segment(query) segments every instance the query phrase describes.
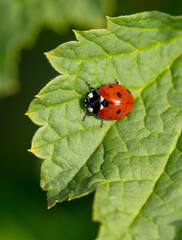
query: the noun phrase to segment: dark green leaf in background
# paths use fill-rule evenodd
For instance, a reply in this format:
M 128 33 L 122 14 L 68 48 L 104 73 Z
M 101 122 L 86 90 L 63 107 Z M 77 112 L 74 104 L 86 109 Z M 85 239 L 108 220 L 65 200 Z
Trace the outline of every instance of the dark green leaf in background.
M 80 26 L 83 28 L 98 27 L 103 26 L 105 14 L 112 14 L 115 7 L 114 0 L 95 1 L 91 0 L 44 0 L 0 0 L 0 20 L 1 24 L 0 31 L 0 97 L 8 95 L 16 92 L 19 87 L 17 69 L 17 62 L 19 57 L 19 53 L 21 49 L 26 47 L 35 42 L 38 33 L 43 26 L 61 33 L 67 31 L 72 24 L 76 27 Z M 31 72 L 31 65 L 30 70 Z
M 182 18 L 156 12 L 147 12 L 129 16 L 114 18 L 108 18 L 108 29 L 75 32 L 78 42 L 69 42 L 60 46 L 46 55 L 54 68 L 61 74 L 42 89 L 32 102 L 27 113 L 34 123 L 41 126 L 34 136 L 31 151 L 40 158 L 45 159 L 42 165 L 41 180 L 41 185 L 43 189 L 48 191 L 49 208 L 58 201 L 76 198 L 96 190 L 94 206 L 94 219 L 102 223 L 98 239 L 108 240 L 115 239 L 135 240 L 150 239 L 173 239 L 178 237 L 178 230 L 182 223 L 182 207 L 181 162 L 182 140 L 181 136 L 182 116 Z M 106 121 L 102 129 L 100 125 L 100 120 L 89 116 L 84 122 L 81 121 L 84 113 L 82 101 L 84 92 L 88 91 L 85 81 L 89 82 L 95 87 L 99 87 L 104 84 L 114 82 L 115 77 L 135 95 L 135 105 L 131 114 L 124 118 L 115 122 Z

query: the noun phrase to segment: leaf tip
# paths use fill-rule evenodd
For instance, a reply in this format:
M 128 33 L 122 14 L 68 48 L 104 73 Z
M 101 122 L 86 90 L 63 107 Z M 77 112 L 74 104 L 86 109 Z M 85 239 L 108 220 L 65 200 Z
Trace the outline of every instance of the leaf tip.
M 49 61 L 50 53 L 51 51 L 47 52 L 44 52 L 44 54 Z
M 36 98 L 40 98 L 40 94 L 36 94 L 35 96 Z
M 33 153 L 35 151 L 33 150 L 35 149 L 31 148 L 26 151 Z
M 53 206 L 50 205 L 49 204 L 47 208 L 48 210 Z
M 92 221 L 95 222 L 99 222 L 98 218 L 94 216 L 92 216 Z
M 75 34 L 77 31 L 76 29 L 72 29 L 72 30 Z
M 48 200 L 48 204 L 47 208 L 49 209 L 53 207 L 58 201 L 57 200 L 53 201 L 55 200 Z
M 80 32 L 79 30 L 72 29 L 73 33 L 74 33 L 77 40 L 79 40 Z
M 107 24 L 111 19 L 111 17 L 107 16 L 106 15 Z

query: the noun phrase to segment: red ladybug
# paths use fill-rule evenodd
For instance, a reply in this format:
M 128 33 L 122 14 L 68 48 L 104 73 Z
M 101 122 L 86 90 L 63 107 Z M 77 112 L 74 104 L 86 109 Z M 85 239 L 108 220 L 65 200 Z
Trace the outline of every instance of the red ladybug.
M 93 90 L 85 97 L 84 102 L 85 107 L 89 112 L 92 115 L 98 115 L 96 116 L 102 119 L 102 126 L 103 124 L 103 120 L 116 120 L 122 118 L 129 113 L 133 109 L 134 103 L 134 99 L 130 91 L 123 86 L 119 84 L 119 83 L 116 79 L 116 84 L 108 84 L 104 85 L 98 89 L 91 87 L 89 83 L 87 83 L 88 86 L 90 90 Z M 84 120 L 86 116 L 86 112 L 83 119 Z

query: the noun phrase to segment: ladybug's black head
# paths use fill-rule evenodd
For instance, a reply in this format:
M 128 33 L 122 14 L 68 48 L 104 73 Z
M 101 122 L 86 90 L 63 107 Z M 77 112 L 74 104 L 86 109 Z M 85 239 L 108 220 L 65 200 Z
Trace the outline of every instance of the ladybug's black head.
M 98 91 L 95 90 L 95 91 L 90 92 L 84 100 L 84 104 L 87 109 L 90 113 L 97 114 L 101 106 L 101 99 L 99 94 Z

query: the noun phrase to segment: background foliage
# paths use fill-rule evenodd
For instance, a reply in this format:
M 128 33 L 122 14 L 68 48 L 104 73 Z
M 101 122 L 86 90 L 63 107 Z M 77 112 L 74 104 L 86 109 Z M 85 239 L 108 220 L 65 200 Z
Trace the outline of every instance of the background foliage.
M 92 22 L 87 24 L 84 19 L 84 26 L 81 21 L 75 25 L 75 21 L 65 22 L 53 28 L 45 22 L 40 24 L 25 44 L 21 44 L 15 48 L 17 52 L 9 55 L 7 62 L 13 57 L 15 66 L 18 66 L 18 71 L 10 65 L 4 65 L 5 54 L 5 50 L 10 51 L 14 48 L 14 44 L 6 46 L 7 39 L 0 38 L 0 53 L 1 57 L 0 66 L 15 79 L 19 78 L 20 86 L 19 92 L 15 95 L 7 98 L 1 99 L 0 104 L 1 113 L 1 142 L 0 147 L 1 152 L 0 165 L 1 189 L 0 210 L 1 215 L 0 234 L 0 239 L 60 239 L 79 239 L 92 239 L 96 236 L 98 224 L 91 222 L 91 216 L 92 196 L 87 197 L 59 205 L 48 211 L 46 208 L 46 194 L 39 189 L 39 177 L 40 161 L 27 151 L 30 146 L 32 136 L 37 127 L 29 121 L 24 115 L 33 96 L 50 80 L 57 75 L 45 58 L 43 53 L 58 46 L 62 42 L 75 40 L 74 34 L 72 33 L 71 28 L 84 29 L 95 28 L 102 25 L 105 27 L 105 20 L 104 15 L 111 15 L 106 11 L 100 11 L 100 7 L 96 4 L 96 12 L 100 12 L 101 20 Z M 114 10 L 113 15 L 115 16 L 134 13 L 147 10 L 159 10 L 176 15 L 182 14 L 181 1 L 150 1 L 134 0 L 132 1 L 116 1 L 118 8 L 111 0 L 109 4 L 114 4 L 109 10 Z M 13 16 L 11 12 L 10 6 L 6 9 L 0 6 L 1 16 Z M 12 36 L 16 36 L 18 29 L 16 25 L 20 21 L 15 16 L 10 23 L 16 24 L 11 28 L 16 33 Z M 8 90 L 1 90 L 3 96 L 11 93 L 17 90 L 17 85 Z M 11 7 L 16 8 L 16 3 L 18 2 L 22 10 L 21 1 L 6 1 Z M 3 32 L 9 28 L 4 29 L 1 24 L 0 31 L 0 36 L 7 36 Z M 7 40 L 12 39 L 11 35 L 8 35 Z M 74 230 L 70 231 L 70 226 L 74 226 Z M 27 45 L 31 44 L 31 48 L 27 49 Z M 64 31 L 58 30 L 64 26 Z M 16 55 L 21 51 L 21 56 Z M 10 67 L 10 71 L 5 69 Z M 8 82 L 7 85 L 12 85 Z
M 66 32 L 73 23 L 75 27 L 81 26 L 86 28 L 93 27 L 101 27 L 104 23 L 104 13 L 108 12 L 108 14 L 113 12 L 114 6 L 111 2 L 111 0 L 98 1 L 86 0 L 76 0 L 78 1 L 70 0 L 65 1 L 63 0 L 56 1 L 46 0 L 48 1 L 40 0 L 24 0 L 20 1 L 12 0 L 0 0 L 0 20 L 1 24 L 6 18 L 6 23 L 1 25 L 0 38 L 0 51 L 1 55 L 0 68 L 0 96 L 8 94 L 14 93 L 18 87 L 17 75 L 16 66 L 17 68 L 16 60 L 19 55 L 20 50 L 36 41 L 37 35 L 41 28 L 46 27 L 58 32 L 59 33 Z

